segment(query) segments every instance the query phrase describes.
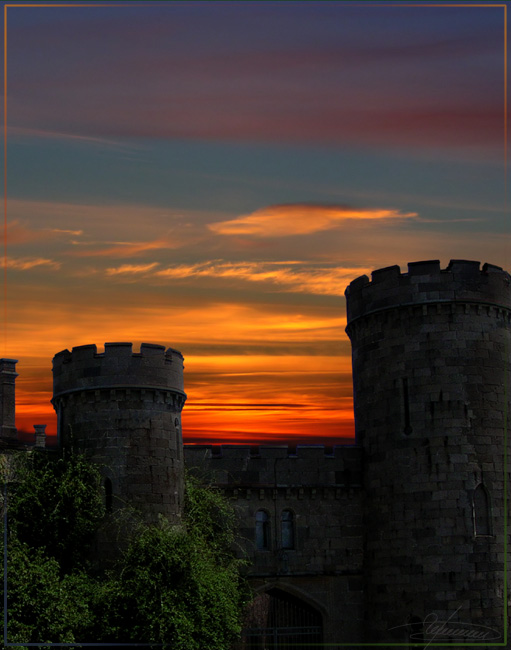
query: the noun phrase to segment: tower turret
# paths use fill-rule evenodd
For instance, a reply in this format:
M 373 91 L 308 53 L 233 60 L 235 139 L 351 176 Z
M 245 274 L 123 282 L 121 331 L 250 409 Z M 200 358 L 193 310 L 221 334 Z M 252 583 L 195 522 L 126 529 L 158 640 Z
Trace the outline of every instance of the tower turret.
M 506 430 L 510 404 L 511 277 L 498 266 L 453 259 L 445 269 L 436 261 L 410 263 L 406 274 L 395 265 L 354 280 L 346 290 L 348 332 L 352 345 L 356 437 L 364 449 L 366 622 L 367 642 L 404 642 L 413 631 L 412 643 L 431 639 L 431 631 L 423 622 L 435 620 L 486 626 L 470 630 L 489 634 L 485 637 L 468 637 L 468 642 L 501 643 L 504 637 L 504 550 L 505 492 L 505 455 L 510 446 Z M 436 634 L 435 642 L 445 641 L 446 632 Z
M 107 510 L 115 510 L 128 504 L 139 509 L 146 520 L 155 521 L 160 512 L 176 524 L 180 521 L 183 496 L 183 451 L 181 431 L 181 411 L 186 399 L 183 387 L 183 357 L 179 351 L 159 345 L 142 344 L 139 353 L 132 352 L 132 343 L 106 343 L 104 353 L 98 353 L 95 345 L 83 345 L 59 352 L 53 359 L 54 391 L 52 402 L 57 413 L 59 443 L 65 448 L 73 448 L 86 453 L 98 464 L 103 476 Z

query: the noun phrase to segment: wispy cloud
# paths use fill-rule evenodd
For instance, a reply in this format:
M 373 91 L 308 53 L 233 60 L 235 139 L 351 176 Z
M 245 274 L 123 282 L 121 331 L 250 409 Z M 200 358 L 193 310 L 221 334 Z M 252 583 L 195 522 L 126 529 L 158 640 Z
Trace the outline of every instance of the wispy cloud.
M 84 143 L 111 147 L 123 150 L 130 148 L 118 141 L 100 137 L 95 137 L 88 135 L 82 135 L 46 129 L 41 129 L 26 127 L 20 127 L 10 126 L 7 130 L 8 136 L 31 137 L 45 138 L 55 140 L 74 141 Z
M 128 264 L 121 265 L 120 267 L 114 268 L 107 268 L 106 271 L 107 275 L 113 276 L 114 275 L 135 275 L 148 272 L 154 269 L 160 263 L 155 262 L 153 263 L 136 265 Z
M 53 260 L 39 257 L 40 258 L 7 258 L 5 261 L 5 267 L 22 271 L 31 269 L 35 267 L 48 267 L 54 270 L 60 269 L 61 263 Z
M 49 229 L 34 229 L 16 220 L 8 222 L 7 227 L 7 243 L 9 246 L 23 244 L 55 238 L 55 234 Z
M 70 234 L 75 236 L 79 236 L 83 234 L 83 230 L 73 230 L 54 228 L 50 228 L 52 229 L 46 229 L 51 231 L 52 232 L 64 234 Z
M 145 242 L 115 242 L 113 246 L 107 247 L 69 252 L 68 254 L 77 257 L 103 257 L 124 258 L 138 256 L 150 250 L 165 249 L 174 249 L 182 246 L 182 242 L 176 238 L 162 238 L 156 240 Z M 93 246 L 99 243 L 94 241 Z M 86 245 L 88 242 L 82 242 Z
M 305 203 L 271 205 L 247 215 L 243 215 L 235 219 L 209 224 L 209 229 L 217 234 L 226 235 L 253 235 L 259 237 L 286 237 L 292 235 L 307 235 L 315 232 L 339 228 L 349 220 L 398 220 L 413 218 L 418 216 L 416 212 L 403 213 L 396 209 L 376 208 L 359 208 L 345 205 Z
M 322 295 L 342 295 L 347 284 L 353 279 L 372 270 L 358 267 L 354 268 L 321 265 L 319 266 L 297 261 L 261 262 L 226 262 L 221 259 L 193 264 L 183 264 L 155 270 L 159 263 L 136 265 L 127 264 L 105 270 L 108 276 L 131 277 L 137 275 L 145 278 L 162 279 L 176 281 L 181 280 L 207 278 L 247 282 L 269 283 L 284 291 Z
M 482 25 L 468 32 L 447 22 L 443 33 L 418 26 L 421 21 L 406 23 L 409 29 L 399 29 L 399 38 L 374 28 L 380 12 L 363 12 L 364 38 L 346 18 L 351 9 L 314 8 L 316 19 L 293 8 L 281 10 L 286 18 L 279 31 L 273 6 L 258 29 L 251 29 L 245 8 L 239 14 L 229 6 L 229 16 L 220 13 L 188 16 L 178 30 L 189 38 L 168 38 L 177 31 L 174 11 L 154 17 L 140 13 L 134 26 L 131 18 L 71 20 L 64 31 L 59 24 L 46 24 L 40 35 L 33 26 L 17 26 L 12 47 L 20 72 L 10 82 L 13 89 L 11 107 L 21 133 L 119 147 L 118 140 L 125 136 L 166 138 L 181 137 L 276 142 L 308 142 L 398 146 L 409 149 L 496 145 L 501 143 L 502 104 L 501 85 L 495 86 L 501 70 L 489 75 L 479 64 L 482 56 L 501 62 L 503 42 L 495 27 Z M 51 74 L 41 75 L 39 69 L 33 70 L 31 50 L 40 50 Z M 236 40 L 210 38 L 228 25 L 230 34 L 244 34 L 242 48 Z M 336 35 L 324 27 L 329 23 L 338 23 Z M 104 65 L 104 45 L 108 44 L 108 65 Z M 101 108 L 98 112 L 97 88 L 101 89 Z M 95 47 L 90 46 L 89 33 L 95 33 Z M 432 8 L 423 8 L 424 15 L 431 16 Z M 395 14 L 405 21 L 405 10 Z M 135 82 L 127 85 L 120 81 L 129 78 Z M 194 45 L 200 34 L 200 48 Z M 204 105 L 209 117 L 204 120 Z

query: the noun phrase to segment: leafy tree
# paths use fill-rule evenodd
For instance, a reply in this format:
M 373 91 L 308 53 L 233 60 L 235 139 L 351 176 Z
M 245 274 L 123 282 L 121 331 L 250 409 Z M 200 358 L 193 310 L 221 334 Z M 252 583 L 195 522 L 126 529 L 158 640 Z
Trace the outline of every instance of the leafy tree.
M 102 641 L 155 642 L 176 650 L 223 650 L 229 648 L 241 630 L 241 613 L 248 597 L 248 590 L 240 580 L 239 570 L 243 562 L 234 558 L 227 545 L 234 540 L 234 514 L 228 503 L 215 491 L 200 486 L 195 480 L 188 478 L 186 486 L 185 528 L 171 527 L 163 517 L 157 526 L 143 527 L 134 538 L 118 568 L 118 578 L 112 580 L 107 591 L 108 599 L 103 604 L 104 612 Z
M 94 581 L 81 572 L 62 576 L 58 562 L 53 558 L 46 556 L 41 549 L 34 549 L 14 538 L 8 545 L 8 614 L 7 635 L 9 643 L 47 643 L 64 642 L 71 643 L 84 638 L 89 626 L 93 624 L 93 614 L 90 604 L 95 586 Z
M 241 561 L 236 559 L 230 549 L 235 539 L 235 523 L 233 509 L 214 489 L 204 487 L 191 477 L 186 479 L 184 525 L 174 528 L 163 516 L 157 525 L 139 525 L 114 569 L 101 576 L 92 575 L 88 560 L 92 540 L 104 514 L 98 471 L 81 455 L 51 457 L 48 453 L 35 451 L 29 454 L 21 454 L 15 464 L 16 480 L 11 483 L 8 506 L 8 639 L 10 643 L 79 642 L 155 643 L 178 650 L 227 650 L 241 629 L 241 613 L 249 593 L 240 578 Z
M 16 480 L 12 487 L 8 502 L 8 524 L 14 536 L 31 547 L 41 549 L 50 557 L 55 558 L 64 573 L 86 565 L 89 551 L 96 531 L 105 513 L 100 488 L 100 476 L 98 471 L 84 456 L 75 454 L 64 456 L 37 450 L 31 453 L 20 453 L 15 464 Z

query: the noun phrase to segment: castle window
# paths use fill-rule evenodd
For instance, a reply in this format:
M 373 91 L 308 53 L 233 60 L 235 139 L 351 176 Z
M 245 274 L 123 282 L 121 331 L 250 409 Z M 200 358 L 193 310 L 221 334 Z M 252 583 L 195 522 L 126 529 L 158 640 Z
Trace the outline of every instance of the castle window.
M 476 488 L 474 492 L 473 499 L 474 532 L 476 536 L 488 536 L 492 534 L 491 530 L 490 511 L 490 501 L 488 492 L 484 485 L 481 482 Z
M 403 432 L 405 435 L 409 435 L 413 432 L 410 418 L 410 408 L 408 378 L 402 378 L 402 393 L 403 403 L 404 421 L 404 425 Z
M 105 495 L 105 506 L 107 514 L 112 512 L 112 500 L 113 498 L 112 493 L 112 483 L 110 479 L 106 478 L 104 483 Z
M 282 549 L 294 549 L 294 536 L 293 513 L 289 510 L 284 510 L 281 515 L 281 533 Z
M 269 517 L 267 513 L 263 510 L 259 510 L 256 514 L 256 548 L 259 550 L 265 550 L 269 549 L 269 542 L 270 538 L 269 531 Z

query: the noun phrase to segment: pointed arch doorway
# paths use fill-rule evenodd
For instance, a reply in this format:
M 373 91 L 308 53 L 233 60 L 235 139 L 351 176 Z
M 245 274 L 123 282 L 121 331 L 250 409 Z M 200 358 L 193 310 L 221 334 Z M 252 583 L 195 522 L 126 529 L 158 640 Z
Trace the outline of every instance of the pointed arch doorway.
M 298 598 L 279 589 L 273 588 L 257 596 L 249 607 L 246 617 L 239 650 L 307 650 L 317 648 L 317 644 L 322 643 L 323 632 L 321 614 L 309 604 Z

